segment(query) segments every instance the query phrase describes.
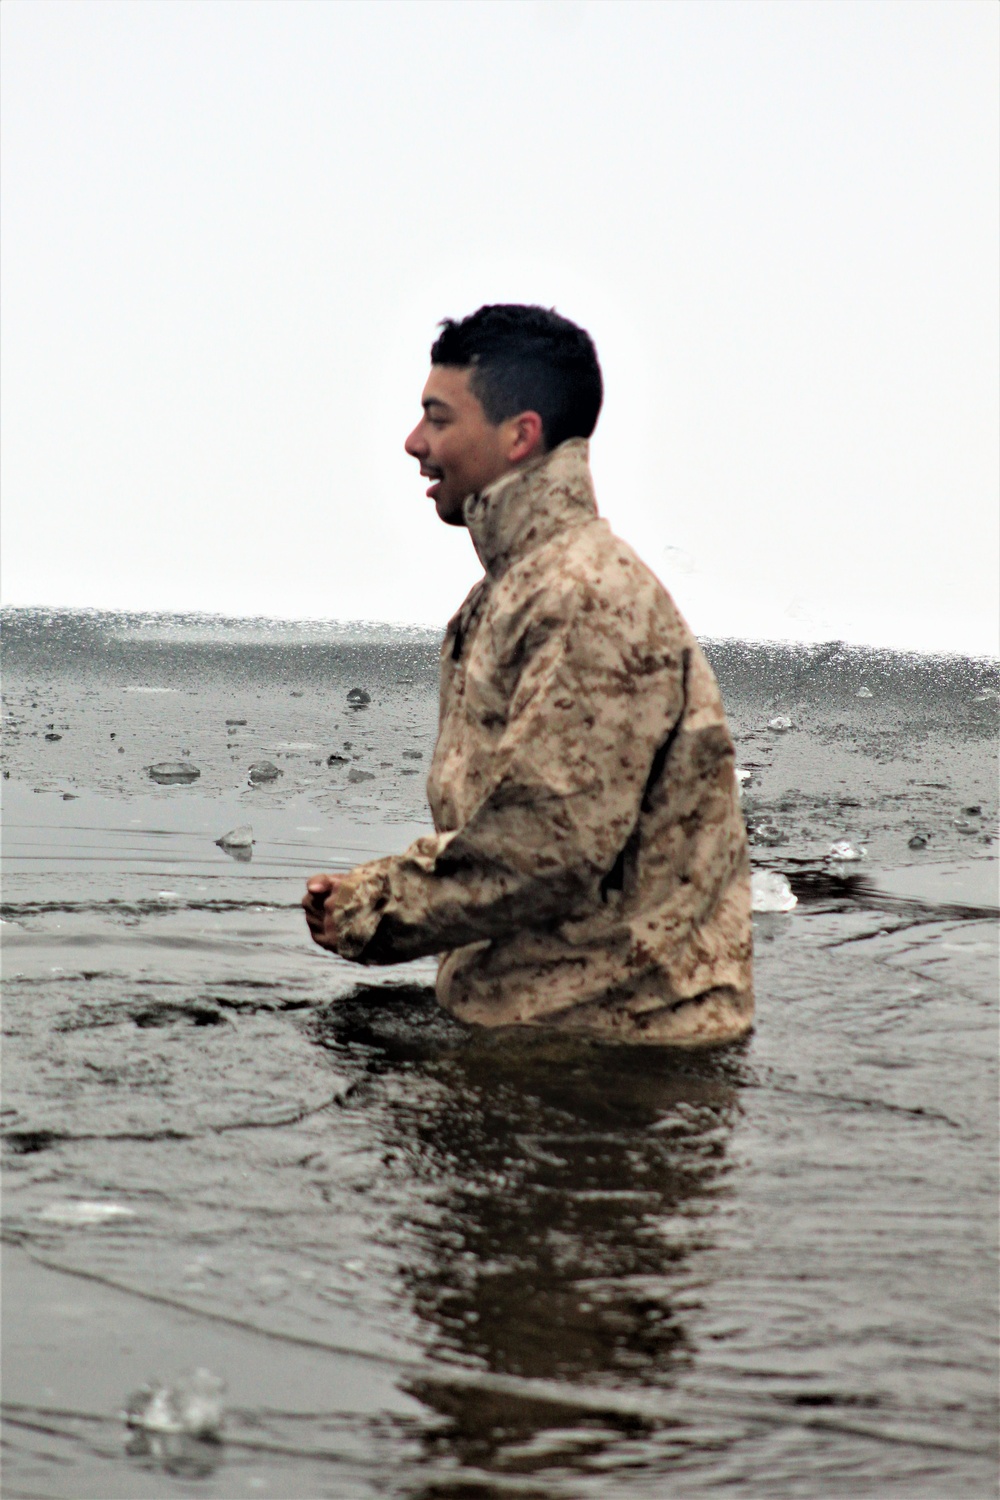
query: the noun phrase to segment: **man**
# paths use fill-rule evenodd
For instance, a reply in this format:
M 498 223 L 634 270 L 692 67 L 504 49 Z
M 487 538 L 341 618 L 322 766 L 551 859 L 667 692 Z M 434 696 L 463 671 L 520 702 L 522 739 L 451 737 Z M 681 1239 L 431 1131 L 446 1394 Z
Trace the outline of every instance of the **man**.
M 734 751 L 715 678 L 692 634 L 661 584 L 596 513 L 587 448 L 602 402 L 601 370 L 589 335 L 552 311 L 525 306 L 487 306 L 460 322 L 446 321 L 433 348 L 421 419 L 406 441 L 443 522 L 467 527 L 485 572 L 447 628 L 442 650 L 440 728 L 427 788 L 437 834 L 418 839 L 405 853 L 359 866 L 346 876 L 312 876 L 303 904 L 314 941 L 350 960 L 380 965 L 441 953 L 437 985 L 439 1002 L 462 1021 L 483 1026 L 544 1025 L 625 1041 L 696 1046 L 739 1037 L 753 1024 L 748 846 L 734 776 Z

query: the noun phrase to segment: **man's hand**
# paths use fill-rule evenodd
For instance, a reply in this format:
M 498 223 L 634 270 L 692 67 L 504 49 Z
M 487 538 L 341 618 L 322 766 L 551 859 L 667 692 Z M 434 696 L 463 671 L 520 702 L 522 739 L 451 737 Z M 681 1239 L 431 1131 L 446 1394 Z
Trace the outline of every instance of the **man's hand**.
M 302 902 L 311 936 L 319 946 L 335 951 L 337 934 L 332 916 L 327 909 L 328 900 L 333 896 L 337 887 L 346 877 L 342 875 L 320 873 L 309 878 L 305 895 Z

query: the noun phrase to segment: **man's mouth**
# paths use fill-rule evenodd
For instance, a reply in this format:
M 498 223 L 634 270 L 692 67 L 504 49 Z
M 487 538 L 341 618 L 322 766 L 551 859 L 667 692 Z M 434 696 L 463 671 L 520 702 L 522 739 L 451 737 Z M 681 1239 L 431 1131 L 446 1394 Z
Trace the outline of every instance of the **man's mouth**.
M 443 471 L 438 468 L 430 466 L 421 466 L 420 471 L 421 476 L 436 481 L 427 489 L 426 494 L 428 498 L 435 498 L 440 484 L 444 477 Z

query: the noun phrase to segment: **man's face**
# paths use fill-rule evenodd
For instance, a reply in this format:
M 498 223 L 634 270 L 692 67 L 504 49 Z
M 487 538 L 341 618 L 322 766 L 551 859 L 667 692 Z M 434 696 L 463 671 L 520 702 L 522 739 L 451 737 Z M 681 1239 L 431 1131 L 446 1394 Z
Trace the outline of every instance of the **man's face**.
M 423 417 L 405 441 L 405 451 L 420 462 L 420 474 L 434 481 L 425 493 L 434 500 L 438 516 L 449 525 L 463 525 L 463 503 L 468 496 L 484 488 L 511 468 L 512 423 L 491 424 L 469 386 L 472 370 L 433 365 L 422 394 Z

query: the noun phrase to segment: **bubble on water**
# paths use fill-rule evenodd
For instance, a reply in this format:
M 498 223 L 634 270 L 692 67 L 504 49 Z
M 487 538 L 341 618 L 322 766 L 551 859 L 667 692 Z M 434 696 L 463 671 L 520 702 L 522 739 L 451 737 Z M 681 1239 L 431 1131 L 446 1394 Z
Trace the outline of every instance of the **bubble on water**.
M 768 721 L 767 728 L 773 732 L 785 732 L 793 728 L 793 722 L 790 717 L 783 715 L 779 715 Z
M 842 862 L 850 862 L 857 861 L 863 858 L 866 852 L 863 847 L 859 852 L 848 840 L 838 840 L 832 844 L 828 852 L 828 857 L 834 860 Z
M 798 904 L 798 900 L 785 876 L 775 871 L 759 870 L 753 872 L 751 883 L 752 911 L 759 913 L 785 913 L 790 911 Z
M 226 1387 L 225 1381 L 207 1369 L 200 1368 L 180 1376 L 170 1386 L 152 1379 L 128 1397 L 122 1416 L 129 1427 L 151 1433 L 184 1434 L 195 1437 L 217 1439 L 221 1433 L 224 1417 L 222 1397 Z
M 178 785 L 191 783 L 200 777 L 201 773 L 200 769 L 191 763 L 179 762 L 163 762 L 146 767 L 149 777 L 160 785 Z

